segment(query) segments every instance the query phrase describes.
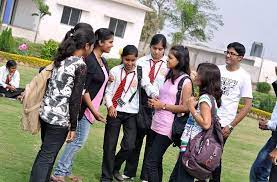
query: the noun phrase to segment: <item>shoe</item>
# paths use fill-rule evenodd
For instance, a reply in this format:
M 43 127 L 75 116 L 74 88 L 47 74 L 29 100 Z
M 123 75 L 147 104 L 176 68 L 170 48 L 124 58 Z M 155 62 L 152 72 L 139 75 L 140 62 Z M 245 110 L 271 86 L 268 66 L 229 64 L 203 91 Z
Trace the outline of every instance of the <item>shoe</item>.
M 5 97 L 5 94 L 4 93 L 0 93 L 0 97 Z
M 114 171 L 113 174 L 114 178 L 118 181 L 124 181 L 123 177 L 122 176 L 119 172 L 120 171 Z
M 134 177 L 130 177 L 123 174 L 122 176 L 124 180 L 134 181 Z

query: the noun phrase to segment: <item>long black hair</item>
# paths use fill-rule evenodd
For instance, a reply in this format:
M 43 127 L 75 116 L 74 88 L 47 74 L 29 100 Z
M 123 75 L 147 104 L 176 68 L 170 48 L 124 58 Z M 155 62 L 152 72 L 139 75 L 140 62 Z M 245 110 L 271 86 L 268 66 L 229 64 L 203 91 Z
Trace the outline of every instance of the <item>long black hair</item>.
M 221 105 L 221 98 L 222 94 L 221 85 L 221 76 L 219 68 L 214 64 L 210 63 L 202 63 L 198 65 L 197 72 L 200 78 L 201 84 L 199 88 L 199 91 L 200 95 L 207 94 L 211 95 L 216 99 L 217 105 L 219 108 Z
M 100 41 L 103 42 L 106 40 L 108 40 L 114 37 L 114 32 L 106 28 L 99 28 L 101 29 L 97 29 L 95 32 L 95 35 L 96 39 L 94 47 L 98 47 L 100 43 Z
M 171 53 L 175 56 L 178 61 L 178 63 L 175 68 L 176 69 L 178 73 L 175 76 L 172 69 L 170 69 L 170 70 L 166 76 L 166 80 L 171 79 L 171 80 L 174 85 L 174 81 L 182 74 L 185 73 L 189 75 L 190 75 L 190 61 L 189 52 L 188 48 L 181 45 L 175 45 L 177 46 L 173 46 L 170 50 L 170 54 Z
M 91 25 L 86 23 L 79 23 L 74 26 L 76 27 L 71 28 L 66 34 L 63 40 L 65 40 L 69 38 L 70 36 L 74 34 L 74 32 L 80 29 L 87 29 L 93 31 L 93 29 Z
M 75 51 L 80 49 L 85 48 L 86 44 L 92 45 L 93 43 L 94 45 L 95 39 L 94 34 L 92 30 L 84 29 L 80 29 L 76 31 L 70 36 L 60 44 L 55 57 L 54 59 L 54 63 L 55 67 L 59 67 L 60 66 L 60 62 L 67 58 L 68 57 L 72 56 L 72 55 Z

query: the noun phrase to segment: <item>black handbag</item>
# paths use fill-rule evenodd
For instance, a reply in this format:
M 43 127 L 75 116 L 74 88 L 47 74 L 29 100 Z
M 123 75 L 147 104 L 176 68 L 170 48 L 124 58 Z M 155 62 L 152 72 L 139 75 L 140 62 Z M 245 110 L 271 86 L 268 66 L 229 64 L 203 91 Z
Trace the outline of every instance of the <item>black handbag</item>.
M 173 143 L 174 148 L 176 146 L 180 147 L 179 146 L 181 145 L 181 137 L 188 118 L 189 116 L 189 112 L 181 116 L 177 116 L 179 115 L 175 113 L 174 122 L 173 120 L 172 129 L 172 134 L 171 138 Z M 189 76 L 185 76 L 179 81 L 178 86 L 178 90 L 176 96 L 176 101 L 175 105 L 179 105 L 181 94 L 183 84 L 186 78 L 191 80 Z M 191 92 L 194 94 L 194 91 Z
M 138 129 L 143 131 L 144 130 L 149 130 L 151 126 L 152 120 L 151 114 L 149 114 L 149 108 L 147 106 L 143 106 L 142 103 L 141 85 L 142 73 L 142 68 L 141 66 L 137 66 L 137 72 L 138 84 L 139 102 L 139 111 L 137 115 L 137 127 Z

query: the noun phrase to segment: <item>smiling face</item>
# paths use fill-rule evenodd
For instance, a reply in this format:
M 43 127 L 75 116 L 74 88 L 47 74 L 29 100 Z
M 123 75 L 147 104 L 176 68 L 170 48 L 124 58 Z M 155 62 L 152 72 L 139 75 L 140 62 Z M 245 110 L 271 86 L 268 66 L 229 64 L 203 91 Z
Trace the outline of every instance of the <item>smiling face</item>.
M 242 59 L 243 57 L 238 54 L 234 48 L 228 48 L 230 49 L 226 49 L 228 50 L 224 52 L 225 54 L 225 59 L 226 59 L 225 61 L 227 65 L 231 66 L 238 65 Z
M 113 47 L 114 38 L 113 35 L 110 39 L 102 41 L 99 42 L 99 46 L 100 46 L 102 52 L 107 53 L 109 53 L 110 52 L 112 47 Z
M 122 61 L 124 65 L 124 67 L 127 72 L 132 71 L 133 71 L 134 67 L 135 69 L 137 57 L 134 55 L 126 55 L 128 56 L 123 56 L 122 59 Z
M 172 51 L 170 51 L 168 55 L 167 63 L 167 67 L 170 69 L 173 69 L 177 66 L 179 62 L 175 56 L 174 55 Z

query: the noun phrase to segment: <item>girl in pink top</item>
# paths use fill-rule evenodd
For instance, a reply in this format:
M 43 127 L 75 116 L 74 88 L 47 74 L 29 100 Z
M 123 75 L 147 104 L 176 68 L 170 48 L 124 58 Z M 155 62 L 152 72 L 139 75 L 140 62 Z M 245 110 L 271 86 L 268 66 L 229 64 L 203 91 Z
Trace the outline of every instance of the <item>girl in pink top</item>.
M 190 80 L 186 79 L 183 84 L 181 95 L 180 104 L 175 106 L 176 99 L 176 95 L 178 90 L 178 84 L 181 79 L 186 75 L 190 75 L 189 54 L 188 49 L 183 46 L 179 45 L 171 48 L 169 52 L 167 65 L 170 70 L 167 75 L 164 85 L 160 89 L 160 95 L 158 99 L 149 99 L 148 106 L 155 108 L 155 113 L 153 117 L 151 128 L 152 132 L 152 144 L 148 156 L 146 160 L 146 165 L 148 177 L 149 182 L 162 182 L 162 162 L 163 156 L 167 149 L 172 143 L 171 138 L 172 122 L 173 124 L 175 113 L 184 113 L 189 111 L 185 101 L 192 95 L 192 85 Z

